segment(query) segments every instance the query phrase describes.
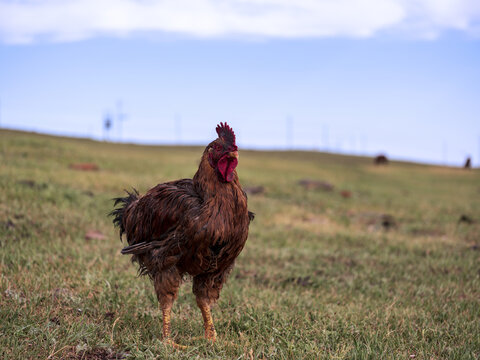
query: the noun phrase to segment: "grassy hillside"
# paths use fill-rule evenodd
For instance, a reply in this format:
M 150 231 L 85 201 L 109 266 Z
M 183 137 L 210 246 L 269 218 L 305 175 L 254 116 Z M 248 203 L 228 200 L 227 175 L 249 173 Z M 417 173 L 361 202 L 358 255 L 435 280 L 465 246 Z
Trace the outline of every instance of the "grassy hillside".
M 137 277 L 135 267 L 119 251 L 122 246 L 107 214 L 113 208 L 111 199 L 132 186 L 143 192 L 157 183 L 194 175 L 203 149 L 193 147 L 153 147 L 113 144 L 74 139 L 60 138 L 2 130 L 0 137 L 0 357 L 6 359 L 108 359 L 118 357 L 141 359 L 343 359 L 479 359 L 480 350 L 480 171 L 395 163 L 381 167 L 372 165 L 371 159 L 304 152 L 265 152 L 241 151 L 238 172 L 243 186 L 264 186 L 265 193 L 249 196 L 249 206 L 256 214 L 247 244 L 213 312 L 219 339 L 213 346 L 197 336 L 203 335 L 201 315 L 195 303 L 189 279 L 183 286 L 175 305 L 172 325 L 176 342 L 190 346 L 186 351 L 175 350 L 161 343 L 161 314 L 149 279 Z M 333 191 L 305 188 L 297 184 L 300 179 L 322 180 L 334 186 Z M 69 168 L 70 163 L 94 162 L 100 171 L 80 171 Z M 106 239 L 85 239 L 86 233 L 93 230 L 106 234 Z

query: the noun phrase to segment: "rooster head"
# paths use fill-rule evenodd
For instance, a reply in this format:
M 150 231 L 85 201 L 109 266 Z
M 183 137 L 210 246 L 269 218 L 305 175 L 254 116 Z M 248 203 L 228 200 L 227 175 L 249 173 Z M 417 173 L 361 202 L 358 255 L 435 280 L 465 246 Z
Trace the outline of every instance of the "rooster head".
M 207 146 L 208 159 L 210 166 L 215 169 L 221 181 L 226 182 L 231 182 L 234 178 L 234 171 L 238 163 L 238 149 L 235 142 L 235 135 L 232 129 L 225 123 L 220 123 L 215 129 L 219 137 Z

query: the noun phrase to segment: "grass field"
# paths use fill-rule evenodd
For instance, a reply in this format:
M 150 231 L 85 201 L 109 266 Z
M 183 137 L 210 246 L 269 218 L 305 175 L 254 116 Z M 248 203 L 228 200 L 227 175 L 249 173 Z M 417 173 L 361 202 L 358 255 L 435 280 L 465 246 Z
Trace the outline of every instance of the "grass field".
M 243 186 L 264 186 L 265 193 L 249 196 L 249 208 L 257 214 L 247 243 L 213 313 L 218 335 L 215 345 L 197 337 L 204 335 L 201 316 L 191 292 L 191 282 L 187 279 L 175 304 L 172 324 L 175 340 L 190 347 L 183 352 L 164 345 L 161 340 L 161 315 L 150 280 L 136 276 L 136 268 L 119 251 L 122 246 L 107 214 L 112 208 L 111 198 L 121 195 L 124 188 L 136 187 L 142 192 L 160 182 L 194 175 L 203 149 L 195 147 L 153 147 L 95 142 L 2 130 L 0 137 L 0 357 L 4 359 L 302 359 L 480 359 L 480 171 L 393 162 L 387 166 L 374 166 L 371 159 L 309 152 L 265 152 L 241 151 L 238 172 Z M 322 180 L 335 186 L 333 191 L 307 189 L 297 184 L 300 179 Z M 100 171 L 81 171 L 69 169 L 70 163 L 96 162 Z M 92 229 L 105 234 L 107 238 L 86 240 L 85 234 Z M 351 191 L 351 197 L 341 197 L 341 190 Z

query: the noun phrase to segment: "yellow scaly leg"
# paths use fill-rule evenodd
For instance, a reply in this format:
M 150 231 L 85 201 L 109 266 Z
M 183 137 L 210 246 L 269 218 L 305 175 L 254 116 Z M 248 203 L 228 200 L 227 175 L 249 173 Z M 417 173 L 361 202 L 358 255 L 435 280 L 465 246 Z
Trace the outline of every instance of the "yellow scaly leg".
M 216 338 L 216 333 L 211 313 L 210 306 L 205 302 L 203 302 L 199 304 L 199 306 L 203 316 L 205 333 L 205 338 L 210 341 L 215 342 Z
M 162 328 L 163 341 L 167 344 L 177 349 L 182 349 L 182 350 L 187 348 L 187 346 L 181 345 L 174 342 L 171 338 L 171 304 L 170 306 L 166 306 L 162 309 L 163 317 L 163 330 Z

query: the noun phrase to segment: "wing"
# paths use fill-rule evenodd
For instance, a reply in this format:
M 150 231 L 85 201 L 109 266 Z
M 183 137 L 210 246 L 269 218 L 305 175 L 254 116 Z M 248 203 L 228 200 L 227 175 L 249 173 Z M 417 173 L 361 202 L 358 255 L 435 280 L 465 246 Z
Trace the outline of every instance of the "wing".
M 197 212 L 201 207 L 203 200 L 199 194 L 194 190 L 192 179 L 183 179 L 175 181 L 157 185 L 140 198 L 127 209 L 123 221 L 126 234 L 129 246 L 122 250 L 122 254 L 141 254 L 153 248 L 165 245 L 165 242 L 183 221 L 185 217 Z

